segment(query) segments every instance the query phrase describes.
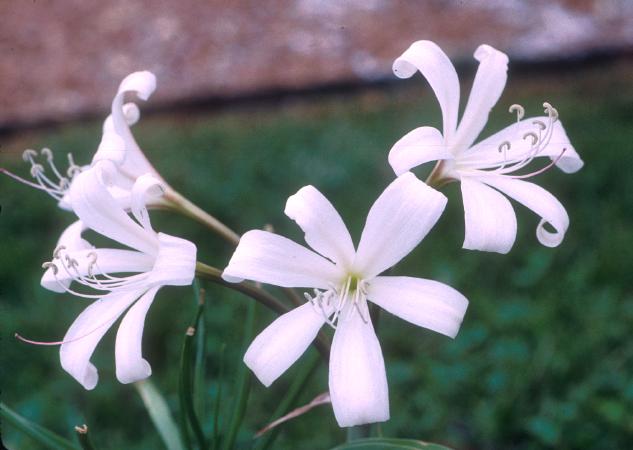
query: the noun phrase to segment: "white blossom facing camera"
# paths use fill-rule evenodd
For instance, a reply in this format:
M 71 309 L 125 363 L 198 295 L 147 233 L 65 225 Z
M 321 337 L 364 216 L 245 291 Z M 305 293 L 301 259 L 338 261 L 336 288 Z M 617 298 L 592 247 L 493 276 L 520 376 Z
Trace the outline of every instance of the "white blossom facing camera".
M 412 323 L 452 337 L 457 334 L 468 304 L 467 299 L 453 288 L 435 281 L 401 276 L 378 276 L 397 263 L 418 245 L 439 218 L 446 204 L 445 196 L 424 184 L 411 173 L 405 173 L 390 184 L 372 206 L 356 251 L 349 233 L 340 216 L 329 201 L 313 186 L 305 186 L 288 199 L 284 213 L 299 225 L 305 234 L 305 240 L 313 251 L 279 235 L 259 230 L 250 231 L 243 235 L 237 248 L 223 274 L 225 280 L 235 282 L 245 279 L 286 287 L 314 288 L 314 295 L 306 295 L 307 303 L 281 316 L 256 337 L 244 356 L 244 361 L 264 385 L 269 386 L 297 360 L 315 338 L 320 328 L 326 323 L 335 328 L 329 364 L 329 387 L 333 408 L 338 424 L 343 427 L 388 420 L 389 416 L 388 388 L 382 352 L 370 318 L 367 301 L 371 301 L 386 310 Z
M 401 78 L 409 78 L 419 71 L 427 79 L 439 102 L 443 119 L 443 132 L 427 126 L 415 129 L 396 142 L 389 154 L 389 162 L 397 175 L 430 161 L 439 161 L 431 176 L 433 182 L 441 183 L 455 180 L 461 183 L 465 217 L 465 236 L 463 248 L 507 253 L 514 244 L 517 228 L 516 217 L 512 206 L 504 194 L 523 204 L 541 217 L 536 233 L 539 241 L 545 246 L 554 247 L 561 243 L 569 224 L 569 218 L 562 204 L 548 192 L 539 186 L 523 180 L 541 173 L 555 165 L 565 173 L 574 173 L 583 166 L 583 162 L 572 146 L 559 120 L 557 111 L 548 103 L 544 103 L 546 116 L 523 119 L 524 109 L 519 105 L 512 105 L 509 112 L 517 114 L 517 122 L 474 145 L 474 143 L 486 124 L 489 113 L 500 97 L 506 83 L 508 58 L 505 54 L 487 45 L 480 45 L 473 56 L 479 61 L 479 67 L 463 114 L 458 124 L 460 89 L 456 71 L 446 54 L 432 41 L 416 41 L 393 64 L 394 73 Z M 518 173 L 538 157 L 549 157 L 551 162 L 530 173 Z M 547 222 L 555 231 L 545 230 Z
M 120 84 L 111 106 L 111 113 L 104 122 L 101 141 L 92 160 L 92 165 L 101 160 L 109 160 L 116 164 L 117 172 L 111 176 L 112 180 L 108 189 L 113 197 L 128 210 L 130 206 L 130 190 L 139 176 L 148 173 L 165 183 L 158 173 L 149 162 L 135 140 L 129 128 L 140 119 L 140 110 L 134 102 L 124 103 L 124 97 L 128 94 L 135 94 L 140 100 L 148 100 L 156 87 L 156 78 L 150 71 L 139 71 L 126 76 Z M 30 173 L 34 181 L 26 180 L 4 169 L 0 169 L 4 173 L 18 181 L 45 192 L 58 201 L 59 206 L 64 209 L 73 210 L 68 194 L 69 188 L 77 174 L 89 168 L 90 166 L 80 166 L 75 163 L 72 154 L 67 154 L 68 166 L 66 170 L 59 170 L 54 161 L 53 152 L 45 147 L 39 154 L 30 148 L 23 153 L 23 159 L 31 165 Z M 152 200 L 151 206 L 164 205 L 163 197 Z M 41 158 L 46 159 L 46 165 L 42 163 Z
M 42 286 L 56 292 L 67 292 L 80 297 L 95 299 L 76 319 L 60 342 L 44 343 L 21 339 L 36 344 L 60 345 L 60 358 L 62 367 L 87 389 L 94 389 L 98 380 L 97 370 L 90 362 L 91 356 L 102 337 L 118 318 L 127 310 L 118 329 L 115 348 L 116 376 L 122 384 L 137 381 L 152 375 L 150 365 L 142 358 L 141 345 L 145 316 L 158 290 L 165 285 L 184 286 L 192 283 L 196 265 L 196 246 L 187 240 L 153 231 L 146 207 L 147 198 L 161 195 L 162 182 L 151 174 L 140 175 L 130 190 L 130 207 L 134 221 L 115 199 L 106 185 L 111 176 L 118 170 L 109 162 L 101 162 L 76 176 L 69 190 L 70 201 L 79 220 L 66 229 L 59 240 L 51 261 L 44 264 L 46 270 L 41 281 Z M 95 248 L 82 238 L 82 232 L 88 228 L 131 249 Z

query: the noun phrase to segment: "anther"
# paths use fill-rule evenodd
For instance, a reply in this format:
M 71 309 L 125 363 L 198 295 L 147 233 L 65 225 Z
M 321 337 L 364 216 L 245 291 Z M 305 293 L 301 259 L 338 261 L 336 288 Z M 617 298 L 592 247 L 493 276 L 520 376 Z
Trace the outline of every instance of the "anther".
M 543 103 L 544 111 L 555 122 L 558 118 L 558 112 L 550 103 L 546 102 Z
M 27 149 L 22 153 L 22 157 L 25 162 L 32 162 L 32 159 L 38 155 L 36 151 L 32 149 Z
M 516 112 L 517 116 L 517 121 L 519 121 L 524 117 L 525 111 L 524 107 L 518 104 L 512 104 L 509 109 L 509 113 L 513 113 Z
M 60 245 L 55 249 L 53 253 L 53 257 L 56 259 L 60 259 L 61 258 L 60 253 L 67 248 L 63 245 Z
M 31 168 L 30 173 L 33 178 L 36 178 L 44 172 L 44 168 L 41 164 L 35 163 L 33 163 Z
M 543 122 L 539 120 L 534 120 L 532 123 L 540 128 L 541 131 L 544 131 L 547 127 L 544 122 Z
M 499 145 L 498 150 L 500 152 L 505 152 L 511 149 L 511 145 L 509 141 L 504 141 Z
M 527 132 L 529 133 L 524 134 L 523 138 L 524 140 L 531 136 L 532 139 L 532 146 L 536 146 L 539 140 L 539 139 L 536 133 L 532 132 Z
M 52 262 L 45 262 L 42 264 L 42 268 L 44 269 L 48 269 L 50 268 L 53 272 L 54 275 L 57 275 L 59 270 L 57 266 Z
M 53 152 L 48 148 L 42 148 L 40 152 L 40 154 L 44 156 L 48 161 L 49 163 L 52 162 L 53 158 Z

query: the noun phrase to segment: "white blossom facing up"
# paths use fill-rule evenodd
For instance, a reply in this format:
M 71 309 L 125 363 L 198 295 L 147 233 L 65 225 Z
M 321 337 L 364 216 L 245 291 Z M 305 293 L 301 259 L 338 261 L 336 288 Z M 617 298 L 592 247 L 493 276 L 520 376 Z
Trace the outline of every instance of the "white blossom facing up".
M 112 175 L 117 176 L 117 169 L 113 163 L 103 161 L 77 175 L 69 190 L 70 201 L 79 220 L 68 227 L 61 236 L 51 261 L 43 265 L 47 268 L 41 280 L 42 287 L 58 292 L 69 292 L 78 296 L 95 300 L 75 320 L 60 343 L 60 358 L 62 367 L 87 389 L 94 389 L 98 380 L 97 370 L 90 362 L 91 356 L 102 337 L 118 318 L 125 313 L 117 332 L 115 349 L 116 375 L 120 382 L 128 383 L 144 379 L 151 374 L 150 365 L 142 358 L 141 345 L 145 316 L 158 290 L 165 285 L 182 286 L 191 284 L 195 273 L 196 246 L 187 240 L 153 231 L 146 207 L 147 199 L 161 194 L 162 182 L 151 174 L 140 175 L 130 190 L 130 207 L 133 219 L 113 196 L 107 187 Z M 95 248 L 82 237 L 82 232 L 87 228 L 130 248 L 129 250 L 112 248 Z
M 311 250 L 284 237 L 264 231 L 252 230 L 243 235 L 223 275 L 227 281 L 235 282 L 245 279 L 286 287 L 314 288 L 313 296 L 306 293 L 307 303 L 281 316 L 256 337 L 244 356 L 244 361 L 264 385 L 269 386 L 297 360 L 315 338 L 320 328 L 326 323 L 335 328 L 329 367 L 329 387 L 334 411 L 338 424 L 343 427 L 388 420 L 389 416 L 388 388 L 382 352 L 370 318 L 367 301 L 371 301 L 388 311 L 412 323 L 452 337 L 457 334 L 468 304 L 466 298 L 454 289 L 439 282 L 418 278 L 378 275 L 397 263 L 418 245 L 440 217 L 446 203 L 445 197 L 419 180 L 411 173 L 405 173 L 389 185 L 372 206 L 356 251 L 349 233 L 340 216 L 328 200 L 313 186 L 305 186 L 287 200 L 285 213 L 299 225 Z
M 524 108 L 513 104 L 509 111 L 517 114 L 517 122 L 474 145 L 474 143 L 486 124 L 490 111 L 499 99 L 506 83 L 508 58 L 505 54 L 487 45 L 480 45 L 473 56 L 480 62 L 467 103 L 459 123 L 458 116 L 460 93 L 459 81 L 454 67 L 444 52 L 432 41 L 416 41 L 393 64 L 394 73 L 401 78 L 409 78 L 419 71 L 427 79 L 439 102 L 443 119 L 443 131 L 426 126 L 415 129 L 396 142 L 389 154 L 389 162 L 397 175 L 430 161 L 441 161 L 432 174 L 435 180 L 460 180 L 465 212 L 465 233 L 463 248 L 508 253 L 516 238 L 517 223 L 513 208 L 504 194 L 529 208 L 542 218 L 536 232 L 539 241 L 545 246 L 554 247 L 561 243 L 569 224 L 569 218 L 562 204 L 541 186 L 523 180 L 539 174 L 555 165 L 565 173 L 573 173 L 583 167 L 583 162 L 572 146 L 558 118 L 558 112 L 549 103 L 544 103 L 546 116 L 523 119 Z M 519 173 L 538 157 L 548 157 L 551 161 L 543 167 L 530 173 Z M 546 230 L 545 224 L 549 224 L 554 231 Z
M 72 154 L 67 154 L 68 166 L 65 170 L 58 168 L 54 160 L 53 152 L 47 148 L 42 149 L 38 155 L 37 151 L 30 149 L 24 151 L 23 159 L 31 165 L 30 171 L 33 181 L 26 180 L 4 169 L 0 169 L 4 173 L 17 180 L 32 187 L 42 190 L 58 201 L 59 206 L 63 209 L 72 210 L 68 193 L 75 176 L 100 160 L 109 160 L 116 164 L 117 172 L 111 176 L 111 184 L 107 187 L 112 196 L 125 208 L 129 210 L 131 198 L 131 189 L 138 177 L 148 173 L 165 183 L 159 174 L 149 162 L 135 140 L 130 129 L 140 118 L 139 106 L 132 102 L 124 103 L 125 95 L 134 94 L 141 100 L 148 100 L 156 87 L 156 79 L 153 73 L 147 71 L 133 72 L 123 79 L 112 102 L 111 113 L 103 123 L 102 138 L 90 165 L 80 166 L 76 164 Z M 152 206 L 165 204 L 162 198 L 152 199 Z

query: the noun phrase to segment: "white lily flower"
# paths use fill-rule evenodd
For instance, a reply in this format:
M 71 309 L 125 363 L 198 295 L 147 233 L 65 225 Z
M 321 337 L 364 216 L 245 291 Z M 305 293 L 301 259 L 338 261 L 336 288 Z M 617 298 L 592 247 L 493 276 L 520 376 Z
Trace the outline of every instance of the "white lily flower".
M 74 211 L 80 219 L 65 230 L 59 241 L 52 261 L 44 264 L 47 269 L 41 280 L 42 287 L 58 292 L 66 291 L 78 296 L 95 299 L 75 320 L 61 342 L 49 344 L 61 344 L 60 357 L 62 367 L 87 389 L 94 389 L 98 380 L 98 374 L 90 359 L 99 341 L 116 320 L 126 311 L 117 332 L 115 354 L 117 379 L 123 383 L 138 381 L 151 375 L 151 366 L 142 358 L 141 345 L 145 316 L 158 290 L 165 285 L 182 286 L 191 284 L 195 273 L 196 246 L 187 240 L 153 231 L 146 208 L 147 197 L 162 189 L 162 182 L 150 174 L 139 176 L 131 190 L 131 211 L 136 221 L 132 219 L 115 199 L 104 183 L 113 173 L 116 177 L 117 169 L 105 171 L 110 163 L 102 162 L 76 176 L 68 192 Z M 87 227 L 132 249 L 95 248 L 82 238 L 82 233 Z M 71 283 L 89 288 L 93 293 L 81 293 L 71 289 Z
M 104 120 L 102 139 L 92 160 L 92 165 L 101 160 L 115 161 L 118 171 L 111 176 L 112 180 L 108 190 L 127 210 L 130 206 L 131 189 L 138 176 L 148 173 L 165 183 L 158 173 L 149 162 L 136 142 L 129 127 L 139 121 L 140 113 L 138 106 L 134 103 L 124 103 L 125 94 L 134 93 L 140 100 L 147 100 L 156 88 L 156 77 L 149 71 L 133 72 L 123 79 L 113 100 L 110 115 Z M 90 167 L 76 165 L 72 154 L 68 154 L 68 167 L 66 171 L 58 169 L 54 161 L 53 151 L 45 147 L 40 153 L 48 165 L 50 172 L 47 176 L 45 165 L 38 161 L 38 152 L 28 148 L 23 154 L 23 159 L 31 165 L 30 173 L 35 182 L 26 180 L 4 169 L 0 170 L 16 180 L 45 192 L 58 201 L 59 206 L 64 209 L 72 210 L 68 193 L 75 176 Z M 152 200 L 158 205 L 165 204 L 161 198 Z
M 465 233 L 463 248 L 507 253 L 515 242 L 517 226 L 514 210 L 504 194 L 525 205 L 542 218 L 536 232 L 538 240 L 545 246 L 554 247 L 561 243 L 569 224 L 569 218 L 562 204 L 546 190 L 523 179 L 539 174 L 555 165 L 565 173 L 572 173 L 583 167 L 583 162 L 572 146 L 558 118 L 558 113 L 550 104 L 544 103 L 546 116 L 523 119 L 524 109 L 519 105 L 512 105 L 509 112 L 516 112 L 518 122 L 473 145 L 486 123 L 490 111 L 500 97 L 506 83 L 508 58 L 505 54 L 487 45 L 480 45 L 473 55 L 480 63 L 462 118 L 458 125 L 460 88 L 456 71 L 446 54 L 432 41 L 419 41 L 412 44 L 393 64 L 394 73 L 401 78 L 409 78 L 419 71 L 427 79 L 439 102 L 443 118 L 443 132 L 427 126 L 414 129 L 398 141 L 390 151 L 389 162 L 397 175 L 429 161 L 441 161 L 433 173 L 434 180 L 460 180 L 465 212 Z M 536 157 L 549 157 L 552 161 L 543 168 L 527 174 L 516 174 Z M 554 228 L 553 232 L 544 229 L 547 222 Z
M 284 212 L 302 228 L 307 243 L 314 251 L 281 236 L 260 230 L 249 231 L 242 236 L 238 246 L 223 274 L 224 279 L 231 282 L 247 279 L 284 287 L 314 288 L 314 296 L 306 295 L 307 303 L 281 316 L 256 337 L 244 356 L 244 361 L 265 386 L 269 386 L 297 360 L 315 338 L 320 328 L 326 323 L 335 328 L 329 367 L 329 388 L 334 411 L 338 424 L 343 427 L 388 420 L 389 416 L 388 388 L 382 352 L 371 322 L 367 304 L 368 300 L 409 322 L 452 337 L 457 334 L 468 304 L 466 298 L 454 289 L 439 282 L 417 278 L 378 275 L 402 259 L 419 243 L 438 220 L 446 204 L 446 197 L 419 180 L 411 173 L 405 173 L 389 185 L 372 206 L 356 251 L 349 233 L 340 216 L 328 200 L 313 186 L 305 186 L 288 199 Z

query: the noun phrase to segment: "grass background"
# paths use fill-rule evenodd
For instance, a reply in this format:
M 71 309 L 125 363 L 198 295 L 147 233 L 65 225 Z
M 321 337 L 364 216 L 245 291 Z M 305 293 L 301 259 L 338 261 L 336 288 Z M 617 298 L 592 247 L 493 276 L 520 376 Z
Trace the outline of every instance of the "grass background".
M 569 136 L 587 165 L 571 177 L 553 169 L 536 180 L 564 204 L 572 221 L 562 246 L 552 250 L 539 245 L 534 232 L 539 218 L 516 203 L 519 227 L 517 242 L 508 256 L 462 250 L 463 212 L 457 184 L 444 188 L 450 205 L 428 237 L 397 268 L 395 273 L 440 280 L 460 290 L 471 300 L 460 335 L 453 341 L 383 313 L 380 318 L 379 335 L 388 371 L 392 418 L 381 427 L 385 436 L 420 438 L 462 448 L 521 449 L 552 448 L 619 449 L 633 442 L 633 227 L 633 88 L 630 62 L 525 74 L 510 72 L 509 85 L 494 112 L 483 137 L 512 121 L 506 107 L 517 102 L 525 105 L 528 116 L 539 114 L 544 99 L 556 106 Z M 394 176 L 386 163 L 387 151 L 399 137 L 420 124 L 440 125 L 439 109 L 427 86 L 418 78 L 412 82 L 348 95 L 324 94 L 305 99 L 290 98 L 213 111 L 185 111 L 147 115 L 134 128 L 135 136 L 159 171 L 178 190 L 240 232 L 270 224 L 278 232 L 303 242 L 297 227 L 282 214 L 286 198 L 305 184 L 314 184 L 336 205 L 357 241 L 370 205 Z M 49 259 L 60 231 L 73 220 L 42 193 L 0 178 L 0 232 L 1 400 L 25 416 L 68 437 L 74 425 L 87 423 L 100 449 L 161 449 L 161 444 L 133 387 L 115 382 L 112 332 L 102 341 L 93 359 L 100 372 L 99 386 L 88 393 L 59 367 L 57 348 L 28 346 L 13 339 L 14 331 L 35 339 L 58 340 L 86 303 L 69 295 L 57 295 L 39 288 L 40 263 Z M 232 382 L 240 360 L 241 331 L 247 298 L 208 283 L 206 397 L 210 406 L 221 384 L 224 392 L 221 421 L 229 420 Z M 176 411 L 179 352 L 183 335 L 194 312 L 191 288 L 162 288 L 147 318 L 143 352 L 154 368 L 153 379 Z M 51 147 L 60 159 L 70 151 L 79 163 L 88 163 L 100 137 L 100 122 L 82 122 L 22 134 L 2 140 L 2 163 L 15 172 L 27 173 L 17 153 L 27 147 Z M 284 426 L 275 448 L 326 448 L 344 440 L 329 406 L 320 407 Z M 231 254 L 231 248 L 193 222 L 158 211 L 151 216 L 156 228 L 197 242 L 200 260 L 222 268 Z M 243 428 L 239 436 L 240 448 L 250 448 L 253 433 L 266 423 L 299 367 L 294 367 L 268 390 L 254 381 Z M 3 423 L 2 439 L 9 449 L 38 448 L 28 439 Z M 321 367 L 300 400 L 302 404 L 327 389 L 327 371 Z M 273 319 L 271 312 L 258 308 L 257 331 Z M 222 345 L 226 345 L 224 379 L 218 379 Z

